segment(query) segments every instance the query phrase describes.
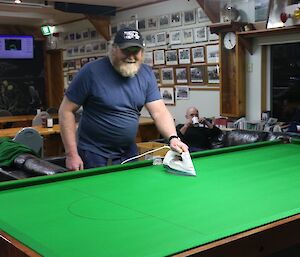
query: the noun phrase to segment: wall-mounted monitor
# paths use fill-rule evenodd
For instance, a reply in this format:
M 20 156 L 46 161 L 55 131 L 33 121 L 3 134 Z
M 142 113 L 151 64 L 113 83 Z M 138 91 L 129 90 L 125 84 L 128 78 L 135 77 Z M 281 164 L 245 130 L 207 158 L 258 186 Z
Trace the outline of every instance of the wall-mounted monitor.
M 25 35 L 0 35 L 0 59 L 32 59 L 34 56 L 34 41 L 33 36 Z

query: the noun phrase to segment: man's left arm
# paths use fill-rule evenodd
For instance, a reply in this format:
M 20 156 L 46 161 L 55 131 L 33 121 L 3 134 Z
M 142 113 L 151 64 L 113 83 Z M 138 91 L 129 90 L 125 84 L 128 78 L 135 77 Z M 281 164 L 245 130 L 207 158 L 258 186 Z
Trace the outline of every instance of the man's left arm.
M 188 151 L 188 146 L 182 142 L 181 142 L 179 138 L 175 137 L 177 134 L 173 118 L 172 116 L 166 107 L 162 99 L 159 100 L 153 101 L 146 104 L 145 106 L 151 115 L 160 134 L 164 136 L 167 139 L 172 138 L 169 143 L 170 143 L 170 147 L 177 152 Z

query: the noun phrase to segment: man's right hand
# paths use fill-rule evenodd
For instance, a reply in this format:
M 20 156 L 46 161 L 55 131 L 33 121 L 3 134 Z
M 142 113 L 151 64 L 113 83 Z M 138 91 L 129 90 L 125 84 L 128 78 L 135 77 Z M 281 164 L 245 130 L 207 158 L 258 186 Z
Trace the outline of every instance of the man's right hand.
M 80 156 L 78 154 L 76 155 L 71 155 L 73 156 L 67 155 L 66 156 L 66 168 L 70 170 L 71 171 L 75 171 L 82 170 L 84 169 L 83 162 Z

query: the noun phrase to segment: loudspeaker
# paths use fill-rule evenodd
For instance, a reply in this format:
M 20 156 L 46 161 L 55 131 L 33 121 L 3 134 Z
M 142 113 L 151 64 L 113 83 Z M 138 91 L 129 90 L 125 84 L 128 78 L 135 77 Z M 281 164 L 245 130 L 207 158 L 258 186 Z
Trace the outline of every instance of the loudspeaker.
M 78 13 L 94 15 L 105 16 L 115 16 L 116 12 L 116 7 L 99 5 L 93 5 L 81 4 L 71 3 L 59 2 L 55 2 L 54 4 L 54 8 L 61 11 L 74 13 Z

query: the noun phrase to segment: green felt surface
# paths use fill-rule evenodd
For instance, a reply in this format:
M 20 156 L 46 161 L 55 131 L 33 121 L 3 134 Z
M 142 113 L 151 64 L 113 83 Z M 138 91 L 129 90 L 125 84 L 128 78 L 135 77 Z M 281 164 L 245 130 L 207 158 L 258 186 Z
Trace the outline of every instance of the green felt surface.
M 0 229 L 14 237 L 44 256 L 58 257 L 141 256 L 165 256 L 197 246 L 277 220 L 300 212 L 300 144 L 265 143 L 253 148 L 245 149 L 238 147 L 225 150 L 209 151 L 193 155 L 193 160 L 197 173 L 197 177 L 180 176 L 168 173 L 162 166 L 143 166 L 131 169 L 129 164 L 124 171 L 114 172 L 98 175 L 94 170 L 77 173 L 79 178 L 74 178 L 69 174 L 58 177 L 62 180 L 51 183 L 44 182 L 54 181 L 57 176 L 41 179 L 37 184 L 8 190 L 6 184 L 0 188 Z M 28 183 L 18 181 L 9 183 L 10 187 Z M 82 174 L 92 173 L 92 176 L 79 177 Z M 109 172 L 115 168 L 108 168 Z

